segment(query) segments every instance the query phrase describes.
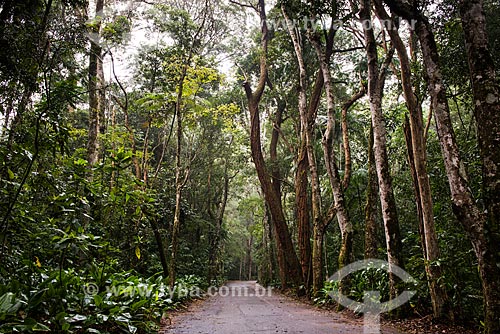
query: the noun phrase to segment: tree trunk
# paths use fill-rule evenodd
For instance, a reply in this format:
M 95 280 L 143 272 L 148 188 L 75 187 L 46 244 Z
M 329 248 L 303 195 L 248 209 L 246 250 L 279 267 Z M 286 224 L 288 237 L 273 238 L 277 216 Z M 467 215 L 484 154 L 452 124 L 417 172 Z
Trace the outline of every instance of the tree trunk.
M 306 119 L 303 122 L 305 126 L 305 134 L 307 153 L 311 180 L 312 206 L 313 243 L 312 255 L 313 287 L 313 296 L 316 296 L 323 285 L 323 241 L 324 233 L 326 228 L 322 212 L 321 189 L 317 169 L 316 158 L 314 152 L 314 130 L 315 120 L 309 120 L 306 114 L 302 116 Z M 331 77 L 328 69 L 328 77 L 325 77 L 325 72 L 322 70 L 323 77 L 326 87 L 330 88 L 330 85 L 326 86 L 326 82 Z M 304 104 L 304 112 L 305 110 L 305 102 Z M 326 155 L 324 159 L 328 159 Z
M 266 207 L 264 223 L 267 228 L 267 237 L 269 244 L 268 256 L 269 266 L 269 277 L 271 282 L 274 278 L 276 270 L 276 261 L 277 257 L 275 243 L 273 239 L 273 235 L 275 235 L 274 230 L 271 219 L 269 210 L 267 204 Z
M 387 153 L 385 121 L 382 110 L 382 101 L 385 75 L 385 71 L 390 62 L 392 55 L 388 54 L 386 60 L 379 73 L 379 65 L 377 51 L 377 46 L 373 30 L 365 24 L 363 24 L 368 62 L 368 91 L 374 137 L 374 151 L 380 194 L 380 198 L 385 231 L 389 266 L 390 293 L 393 298 L 398 295 L 397 286 L 397 277 L 392 273 L 391 266 L 395 265 L 403 268 L 401 237 L 398 218 L 392 186 L 392 179 L 390 173 L 389 162 Z M 370 0 L 363 0 L 360 12 L 360 19 L 364 22 L 371 22 L 370 4 Z
M 370 130 L 368 148 L 368 180 L 366 200 L 365 211 L 365 259 L 374 259 L 378 258 L 377 226 L 377 221 L 376 223 L 378 208 L 377 202 L 378 188 L 378 183 L 375 162 L 375 158 L 373 150 L 373 129 L 370 125 Z
M 307 268 L 307 272 L 303 272 L 308 292 L 312 283 L 313 289 L 313 295 L 317 293 L 323 285 L 323 235 L 327 226 L 333 218 L 335 211 L 334 203 L 326 215 L 322 215 L 321 198 L 316 163 L 312 144 L 314 140 L 314 126 L 325 80 L 322 69 L 318 72 L 313 90 L 308 105 L 306 96 L 307 74 L 301 45 L 299 41 L 299 36 L 287 14 L 283 5 L 282 10 L 294 48 L 299 66 L 299 98 L 300 132 L 301 142 L 297 161 L 296 188 L 296 202 L 301 205 L 296 206 L 308 210 L 297 214 L 301 226 L 298 243 L 302 246 L 303 268 Z M 311 186 L 312 198 L 311 203 L 313 226 L 313 245 L 312 253 L 309 239 L 311 235 L 309 223 L 309 208 L 307 204 L 307 168 L 311 175 Z M 332 56 L 335 31 L 333 24 L 328 33 L 324 55 L 327 60 Z
M 219 267 L 220 248 L 220 243 L 222 227 L 225 211 L 228 199 L 229 187 L 229 183 L 230 179 L 228 173 L 228 163 L 225 159 L 224 172 L 224 176 L 223 191 L 221 200 L 218 206 L 217 215 L 215 221 L 215 230 L 213 234 L 210 246 L 209 261 L 209 273 L 208 278 L 209 284 L 220 275 Z
M 349 138 L 349 129 L 348 125 L 347 116 L 349 110 L 353 104 L 366 95 L 366 88 L 362 83 L 361 89 L 345 102 L 343 103 L 342 108 L 341 116 L 342 120 L 341 124 L 342 126 L 342 132 L 344 152 L 345 158 L 344 177 L 342 181 L 342 187 L 345 191 L 348 187 L 350 183 L 351 175 L 351 168 L 352 164 L 351 159 L 351 154 Z
M 102 56 L 102 47 L 96 42 L 91 40 L 91 44 L 89 64 L 89 81 L 88 85 L 89 93 L 89 123 L 87 149 L 87 154 L 89 165 L 93 166 L 97 164 L 99 156 L 99 140 L 98 136 L 101 128 L 100 124 L 103 120 L 99 118 L 103 113 L 103 96 L 104 82 Z M 95 9 L 97 15 L 104 10 L 104 0 L 97 0 Z M 93 33 L 99 35 L 100 33 L 101 25 L 99 21 L 93 28 Z
M 464 35 L 474 99 L 474 114 L 476 119 L 478 139 L 483 171 L 483 193 L 488 214 L 485 222 L 484 233 L 487 242 L 484 262 L 484 269 L 480 270 L 482 279 L 486 305 L 485 310 L 485 325 L 487 333 L 500 333 L 500 269 L 498 265 L 500 261 L 500 253 L 497 248 L 500 243 L 500 105 L 500 85 L 497 77 L 493 59 L 489 50 L 486 29 L 485 17 L 482 0 L 473 0 L 465 1 L 460 2 L 460 12 Z
M 439 57 L 433 34 L 428 24 L 420 23 L 417 30 L 421 45 L 427 74 L 429 78 L 429 89 L 434 112 L 438 135 L 444 157 L 446 170 L 452 196 L 453 210 L 458 219 L 463 225 L 473 245 L 479 264 L 479 271 L 482 279 L 486 308 L 493 303 L 499 305 L 500 300 L 493 296 L 493 300 L 489 301 L 491 291 L 498 296 L 498 282 L 491 282 L 491 278 L 498 277 L 498 269 L 493 254 L 488 249 L 488 242 L 484 232 L 485 216 L 479 211 L 469 190 L 465 169 L 461 160 L 452 125 L 445 88 L 439 66 Z M 498 313 L 495 320 L 489 319 L 489 325 L 498 321 Z
M 290 284 L 298 286 L 302 283 L 302 278 L 301 267 L 294 249 L 284 214 L 280 196 L 276 192 L 265 166 L 265 162 L 262 151 L 260 127 L 259 104 L 264 91 L 267 80 L 267 61 L 268 29 L 266 21 L 265 5 L 264 0 L 259 0 L 259 8 L 262 30 L 261 42 L 262 46 L 260 62 L 260 75 L 258 84 L 254 92 L 250 86 L 249 81 L 244 83 L 245 92 L 247 97 L 251 121 L 251 126 L 250 135 L 252 158 L 254 162 L 265 200 L 269 207 L 274 228 L 278 250 L 278 261 L 283 288 L 287 288 Z
M 281 185 L 282 185 L 281 178 L 282 180 L 281 172 L 279 166 L 277 150 L 280 135 L 281 125 L 283 122 L 283 113 L 286 108 L 286 101 L 278 99 L 277 104 L 276 112 L 274 116 L 272 133 L 271 134 L 271 139 L 269 149 L 269 153 L 270 165 L 272 180 L 272 184 L 275 192 L 281 200 L 282 196 Z
M 323 286 L 324 279 L 323 272 L 323 244 L 325 229 L 320 228 L 323 226 L 318 226 L 313 227 L 313 234 L 312 257 L 312 274 L 313 272 L 312 285 L 313 289 L 312 296 L 315 297 L 318 295 L 320 290 Z
M 409 127 L 410 133 L 405 132 L 407 139 L 407 144 L 409 149 L 410 165 L 414 167 L 414 173 L 413 177 L 415 184 L 416 197 L 418 213 L 423 225 L 423 230 L 421 234 L 425 264 L 434 316 L 436 319 L 448 315 L 448 298 L 446 290 L 439 282 L 443 276 L 441 267 L 436 263 L 440 255 L 434 219 L 433 204 L 429 179 L 426 164 L 427 159 L 426 152 L 426 142 L 424 136 L 424 125 L 422 111 L 420 105 L 417 100 L 412 84 L 411 66 L 406 47 L 395 28 L 396 24 L 394 23 L 386 28 L 394 46 L 397 50 L 401 69 L 401 78 L 404 95 L 410 116 L 409 121 Z M 389 24 L 392 20 L 386 12 L 383 5 L 382 0 L 374 0 L 377 14 L 382 21 Z
M 348 187 L 350 182 L 351 166 L 351 158 L 348 131 L 347 112 L 352 105 L 366 94 L 366 90 L 363 85 L 361 89 L 345 102 L 342 106 L 342 125 L 343 141 L 345 156 L 345 172 L 343 180 L 341 180 L 335 160 L 333 149 L 333 140 L 334 120 L 333 111 L 330 111 L 329 119 L 323 143 L 325 154 L 330 154 L 328 167 L 327 169 L 329 174 L 337 212 L 337 218 L 340 226 L 342 242 L 338 260 L 339 268 L 346 266 L 352 261 L 354 230 L 353 226 L 349 219 L 347 208 L 345 203 L 344 194 Z
M 333 205 L 336 211 L 337 218 L 341 233 L 342 242 L 338 260 L 340 269 L 345 266 L 350 262 L 352 256 L 353 234 L 354 230 L 349 218 L 344 198 L 344 189 L 342 189 L 342 182 L 339 175 L 333 148 L 333 133 L 335 126 L 335 104 L 332 81 L 329 65 L 329 55 L 328 48 L 322 49 L 317 35 L 309 30 L 309 39 L 314 48 L 320 64 L 321 72 L 323 76 L 327 102 L 327 128 L 323 136 L 322 143 L 325 166 L 328 174 L 334 201 Z M 315 252 L 314 247 L 318 247 L 323 245 L 323 241 L 318 241 L 318 234 L 325 231 L 327 226 L 330 222 L 327 215 L 323 216 L 320 211 L 319 219 L 315 220 L 315 215 L 313 214 L 314 243 L 313 248 L 313 260 L 315 255 L 322 258 L 322 248 Z M 316 189 L 320 210 L 321 208 L 319 180 L 316 169 L 311 168 L 311 176 L 312 190 Z M 323 285 L 323 279 L 322 274 L 318 273 L 318 279 L 314 279 L 313 286 L 313 290 L 315 295 Z M 309 140 L 313 141 L 312 130 L 307 131 Z M 313 145 L 308 140 L 308 150 L 312 151 Z M 309 155 L 309 161 L 314 158 L 311 153 Z M 314 211 L 314 192 L 313 190 L 313 213 Z M 313 263 L 313 274 L 316 267 Z M 316 180 L 315 182 L 314 178 L 313 170 L 315 174 Z M 313 183 L 317 182 L 317 186 Z
M 311 286 L 312 269 L 311 264 L 312 251 L 311 248 L 311 231 L 309 214 L 308 195 L 308 176 L 307 171 L 309 166 L 304 138 L 302 137 L 298 157 L 295 179 L 295 204 L 296 216 L 298 227 L 298 242 L 300 258 L 304 283 L 307 292 Z
M 297 167 L 295 177 L 295 194 L 296 212 L 298 224 L 298 235 L 300 259 L 304 283 L 308 292 L 311 284 L 310 276 L 312 273 L 311 259 L 312 255 L 310 237 L 311 239 L 311 232 L 309 215 L 308 196 L 308 175 L 307 173 L 309 166 L 307 137 L 306 133 L 308 126 L 308 121 L 306 88 L 306 70 L 301 46 L 292 23 L 288 16 L 284 5 L 281 6 L 282 12 L 287 24 L 288 31 L 293 43 L 299 67 L 299 71 L 298 106 L 300 118 L 300 144 L 297 161 Z
M 464 226 L 473 244 L 476 255 L 478 257 L 480 274 L 482 278 L 486 304 L 488 308 L 488 290 L 490 286 L 490 275 L 499 270 L 491 254 L 488 250 L 487 241 L 484 232 L 485 217 L 478 209 L 469 190 L 464 168 L 460 156 L 453 129 L 444 85 L 438 63 L 438 52 L 430 26 L 420 23 L 418 31 L 427 72 L 429 79 L 429 86 L 438 133 L 445 161 L 445 166 L 450 186 L 452 196 L 453 210 L 458 219 Z
M 410 123 L 409 118 L 405 115 L 405 122 L 403 130 L 404 130 L 406 144 L 407 146 L 408 162 L 414 188 L 415 203 L 416 207 L 419 226 L 419 233 L 421 241 L 421 246 L 423 254 L 423 258 L 427 260 L 427 254 L 425 240 L 424 217 L 423 219 L 422 205 L 420 191 L 418 184 L 418 178 L 414 160 L 412 139 L 411 134 Z
M 171 240 L 171 255 L 169 267 L 169 280 L 170 288 L 174 288 L 177 272 L 177 263 L 179 243 L 179 236 L 181 223 L 182 201 L 182 192 L 188 180 L 190 171 L 189 165 L 183 168 L 182 163 L 182 148 L 183 126 L 182 112 L 184 107 L 183 95 L 185 82 L 187 78 L 187 72 L 197 48 L 201 42 L 200 35 L 206 22 L 208 9 L 208 3 L 207 1 L 201 18 L 201 23 L 191 41 L 189 48 L 182 63 L 182 67 L 177 87 L 176 101 L 175 105 L 176 131 L 175 171 L 175 190 L 176 188 L 175 204 Z
M 313 295 L 317 293 L 323 285 L 323 237 L 327 226 L 333 218 L 335 212 L 335 204 L 332 204 L 327 214 L 323 215 L 322 210 L 319 181 L 313 147 L 314 137 L 314 125 L 323 87 L 325 83 L 325 78 L 322 68 L 318 73 L 313 91 L 308 106 L 306 94 L 306 69 L 303 57 L 302 47 L 299 41 L 299 36 L 287 14 L 284 6 L 281 7 L 294 48 L 299 66 L 299 104 L 301 144 L 297 163 L 296 186 L 296 202 L 300 204 L 300 208 L 307 208 L 307 178 L 306 171 L 308 167 L 311 175 L 311 179 L 313 235 L 312 266 L 306 267 L 310 255 L 310 242 L 305 238 L 310 236 L 308 211 L 297 213 L 300 220 L 301 232 L 298 237 L 302 238 L 300 243 L 304 260 L 302 262 L 303 268 L 307 268 L 307 273 L 303 273 L 308 288 L 310 283 L 309 275 L 312 274 Z M 325 50 L 321 52 L 321 59 L 327 63 L 332 54 L 333 43 L 336 30 L 332 24 L 328 35 Z M 332 108 L 333 96 L 330 90 L 328 103 Z M 326 80 L 331 79 L 329 72 Z
M 248 240 L 247 241 L 247 250 L 246 254 L 247 262 L 247 280 L 251 280 L 252 278 L 252 250 L 253 238 L 253 234 L 250 234 L 250 236 Z
M 160 261 L 162 266 L 164 278 L 168 277 L 168 262 L 166 257 L 165 250 L 163 243 L 163 239 L 160 232 L 158 228 L 158 225 L 154 217 L 151 217 L 149 220 L 157 245 L 159 251 Z
M 176 133 L 176 142 L 175 165 L 175 187 L 176 191 L 175 202 L 174 216 L 171 239 L 171 255 L 169 267 L 169 280 L 170 288 L 174 288 L 177 272 L 176 270 L 178 254 L 180 226 L 181 222 L 182 200 L 182 191 L 186 181 L 186 179 L 182 174 L 182 138 L 183 134 L 182 113 L 183 104 L 182 100 L 184 82 L 187 72 L 188 64 L 184 64 L 183 67 L 181 76 L 179 80 L 177 96 L 175 108 L 176 126 L 177 124 Z
M 499 313 L 500 298 L 499 287 L 499 269 L 496 263 L 496 253 L 491 249 L 485 229 L 486 221 L 486 215 L 481 212 L 477 206 L 468 186 L 467 176 L 459 152 L 452 124 L 448 102 L 444 83 L 440 68 L 438 49 L 431 26 L 427 18 L 421 13 L 409 7 L 405 3 L 395 0 L 385 0 L 393 12 L 408 20 L 414 20 L 416 33 L 420 41 L 431 101 L 435 121 L 451 193 L 453 210 L 458 220 L 463 226 L 468 237 L 471 242 L 478 261 L 479 273 L 482 281 L 485 304 L 485 318 L 486 334 L 500 334 Z
M 239 274 L 239 278 L 238 278 L 241 282 L 242 278 L 243 271 L 244 269 L 243 267 L 244 259 L 242 255 L 240 259 Z

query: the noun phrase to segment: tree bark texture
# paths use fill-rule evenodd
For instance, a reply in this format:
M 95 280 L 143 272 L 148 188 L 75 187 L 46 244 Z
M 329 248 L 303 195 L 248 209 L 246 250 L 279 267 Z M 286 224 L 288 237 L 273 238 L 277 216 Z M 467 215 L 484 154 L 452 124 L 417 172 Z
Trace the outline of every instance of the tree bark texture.
M 424 126 L 422 110 L 413 89 L 410 61 L 406 47 L 399 34 L 394 23 L 386 28 L 391 40 L 397 51 L 400 62 L 402 85 L 407 107 L 409 111 L 409 127 L 410 133 L 406 132 L 409 151 L 410 162 L 414 172 L 413 178 L 415 183 L 417 209 L 423 225 L 423 230 L 421 234 L 426 271 L 433 310 L 434 318 L 440 318 L 448 314 L 449 303 L 446 288 L 439 283 L 443 275 L 441 267 L 436 263 L 440 255 L 434 217 L 432 196 L 427 168 L 426 142 L 424 136 Z M 374 0 L 377 16 L 384 22 L 389 23 L 392 19 L 385 10 L 382 0 Z
M 226 159 L 225 161 L 224 167 L 223 186 L 222 195 L 217 210 L 217 214 L 215 218 L 215 231 L 213 231 L 210 244 L 209 265 L 209 273 L 208 278 L 210 283 L 219 276 L 220 272 L 220 246 L 222 227 L 225 212 L 228 199 L 229 191 L 229 185 L 230 179 L 228 173 L 228 163 Z
M 344 172 L 344 176 L 342 182 L 342 187 L 345 191 L 348 187 L 350 183 L 352 168 L 351 150 L 350 149 L 349 134 L 348 117 L 347 117 L 349 109 L 360 99 L 366 95 L 366 88 L 362 83 L 360 90 L 347 100 L 343 103 L 341 113 L 341 120 L 343 142 L 345 161 Z
M 182 144 L 183 128 L 182 117 L 183 101 L 182 97 L 185 77 L 186 77 L 188 64 L 184 64 L 179 82 L 175 109 L 176 125 L 176 141 L 175 164 L 175 186 L 176 192 L 175 201 L 174 218 L 172 227 L 171 242 L 171 254 L 169 268 L 169 283 L 171 288 L 173 288 L 175 284 L 179 242 L 179 237 L 181 221 L 182 201 L 182 191 L 185 183 L 185 179 L 182 174 Z
M 282 287 L 287 288 L 290 284 L 298 286 L 302 283 L 302 278 L 301 267 L 294 248 L 284 214 L 280 196 L 276 192 L 267 170 L 262 152 L 262 146 L 260 136 L 260 120 L 259 105 L 267 80 L 267 65 L 268 29 L 266 21 L 265 5 L 264 0 L 259 0 L 259 10 L 262 28 L 260 68 L 260 75 L 258 85 L 253 92 L 249 82 L 244 83 L 245 92 L 247 97 L 251 123 L 250 136 L 252 157 L 263 192 L 265 200 L 268 205 L 274 227 L 278 250 L 278 258 Z
M 389 64 L 387 60 L 393 56 L 388 54 L 386 61 L 379 71 L 379 64 L 377 52 L 377 46 L 373 30 L 365 24 L 363 26 L 368 62 L 368 91 L 374 137 L 374 152 L 379 185 L 381 206 L 386 238 L 386 243 L 389 266 L 389 271 L 390 289 L 391 297 L 398 296 L 396 275 L 392 274 L 391 266 L 395 265 L 403 268 L 401 236 L 397 212 L 393 191 L 387 151 L 385 122 L 382 110 L 382 103 L 385 74 L 385 70 Z M 360 11 L 360 19 L 365 22 L 371 22 L 370 0 L 362 0 Z
M 407 20 L 414 20 L 416 33 L 421 46 L 425 70 L 427 75 L 428 87 L 437 130 L 451 194 L 452 207 L 455 215 L 464 228 L 468 237 L 471 242 L 478 261 L 479 273 L 482 281 L 485 304 L 485 320 L 486 334 L 500 334 L 499 313 L 500 297 L 498 275 L 499 269 L 496 262 L 496 257 L 490 246 L 488 238 L 485 233 L 486 215 L 480 211 L 469 189 L 466 172 L 461 159 L 452 124 L 445 86 L 439 63 L 439 53 L 431 25 L 425 16 L 403 2 L 395 0 L 385 0 L 392 11 Z
M 338 260 L 340 269 L 349 263 L 352 257 L 352 251 L 354 230 L 349 218 L 347 209 L 344 198 L 344 191 L 335 160 L 335 156 L 333 148 L 333 133 L 335 126 L 335 101 L 333 91 L 332 79 L 329 66 L 329 61 L 330 55 L 328 50 L 328 46 L 322 49 L 318 35 L 309 29 L 308 36 L 310 41 L 314 48 L 319 61 L 321 72 L 323 77 L 327 103 L 327 127 L 322 139 L 323 156 L 333 195 L 334 202 L 332 206 L 335 210 L 341 233 L 342 242 Z M 325 231 L 330 221 L 327 214 L 323 215 L 321 212 L 321 202 L 319 202 L 319 219 L 315 221 L 314 208 L 314 190 L 313 193 L 313 231 L 314 236 L 313 247 L 313 264 L 315 255 L 322 259 L 323 255 L 322 248 L 315 251 L 315 247 L 323 247 L 323 240 L 318 240 L 320 231 Z M 313 283 L 313 290 L 316 294 L 323 285 L 323 277 L 318 275 L 318 280 Z M 311 180 L 313 191 L 315 188 L 313 174 L 313 170 L 311 167 Z M 319 179 L 317 176 L 317 170 L 315 169 L 318 184 L 317 195 L 320 199 Z M 308 140 L 308 146 L 312 152 L 313 145 Z M 313 140 L 312 131 L 309 137 Z M 311 154 L 309 156 L 310 164 L 312 159 Z
M 98 137 L 103 119 L 101 119 L 104 101 L 103 100 L 104 78 L 102 56 L 102 47 L 96 42 L 91 40 L 90 56 L 89 63 L 89 80 L 88 84 L 89 94 L 89 124 L 88 133 L 87 152 L 88 162 L 91 167 L 97 164 L 99 157 L 99 139 Z M 104 0 L 97 0 L 95 9 L 97 14 L 104 10 Z M 93 33 L 99 35 L 101 27 L 100 21 L 93 28 Z
M 302 47 L 296 34 L 296 31 L 287 14 L 284 6 L 281 6 L 282 12 L 287 24 L 288 31 L 293 43 L 299 67 L 299 71 L 298 106 L 300 118 L 300 144 L 297 161 L 297 166 L 295 178 L 295 192 L 296 213 L 298 224 L 298 235 L 300 260 L 302 271 L 303 279 L 307 292 L 311 285 L 312 268 L 311 263 L 312 252 L 311 247 L 311 234 L 308 199 L 308 175 L 309 163 L 307 137 L 306 132 L 308 128 L 308 115 L 306 89 L 307 75 L 303 56 Z
M 488 333 L 500 333 L 500 269 L 498 265 L 500 261 L 500 251 L 498 247 L 500 243 L 500 106 L 500 86 L 491 54 L 488 47 L 488 39 L 486 28 L 485 17 L 482 0 L 461 0 L 460 5 L 460 11 L 463 30 L 473 92 L 474 106 L 474 115 L 476 120 L 478 139 L 483 171 L 483 190 L 487 213 L 487 219 L 484 226 L 484 234 L 487 242 L 484 265 L 484 271 L 482 275 L 485 298 L 485 326 Z
M 378 193 L 378 182 L 375 163 L 375 158 L 373 148 L 374 143 L 372 126 L 370 126 L 370 130 L 368 146 L 368 180 L 365 210 L 365 259 L 374 259 L 378 258 L 377 225 L 377 219 L 378 207 L 377 203 Z

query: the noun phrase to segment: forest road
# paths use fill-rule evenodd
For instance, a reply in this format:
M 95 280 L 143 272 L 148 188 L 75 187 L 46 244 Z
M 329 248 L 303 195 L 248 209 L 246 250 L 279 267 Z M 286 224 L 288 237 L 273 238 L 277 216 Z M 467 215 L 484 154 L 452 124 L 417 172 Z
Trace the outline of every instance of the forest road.
M 219 290 L 217 294 L 189 308 L 189 310 L 173 317 L 171 324 L 162 329 L 159 333 L 192 334 L 228 334 L 277 333 L 334 334 L 363 334 L 363 319 L 352 319 L 334 312 L 322 310 L 310 305 L 303 304 L 269 289 L 262 288 L 254 281 L 231 281 Z M 381 333 L 386 334 L 404 334 L 394 329 L 382 326 Z

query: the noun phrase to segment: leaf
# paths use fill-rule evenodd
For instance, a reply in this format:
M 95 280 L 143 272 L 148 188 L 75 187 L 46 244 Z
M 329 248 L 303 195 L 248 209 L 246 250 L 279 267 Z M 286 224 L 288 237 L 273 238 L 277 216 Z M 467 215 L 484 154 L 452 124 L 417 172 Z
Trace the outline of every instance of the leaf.
M 13 180 L 15 177 L 15 175 L 10 168 L 7 169 L 8 175 L 10 180 Z
M 38 268 L 42 268 L 40 267 L 42 266 L 40 261 L 38 257 L 36 255 L 35 258 L 36 259 L 35 263 Z
M 71 317 L 65 318 L 66 321 L 70 323 L 75 322 L 83 321 L 87 319 L 88 318 L 84 315 L 76 314 L 75 315 Z
M 35 319 L 31 318 L 28 318 L 24 319 L 23 323 L 15 326 L 14 328 L 15 330 L 24 331 L 48 331 L 51 329 L 50 328 L 42 324 L 37 322 Z
M 138 259 L 142 258 L 141 257 L 141 252 L 139 246 L 136 246 L 135 250 L 135 254 Z
M 97 319 L 99 323 L 103 323 L 108 321 L 109 316 L 104 314 L 99 313 L 97 316 Z
M 8 292 L 0 296 L 0 315 L 5 314 L 12 314 L 17 312 L 22 305 L 23 302 L 15 297 L 14 293 L 10 292 Z
M 101 307 L 103 303 L 103 299 L 102 296 L 101 296 L 97 294 L 98 295 L 94 295 L 94 302 L 96 306 L 96 307 Z
M 32 328 L 33 331 L 50 331 L 50 328 L 49 327 L 45 325 L 40 323 L 36 323 Z
M 117 316 L 115 319 L 116 321 L 126 323 L 128 324 L 130 321 L 131 320 L 123 316 Z
M 141 307 L 149 301 L 147 299 L 143 299 L 141 300 L 137 302 L 136 302 L 130 306 L 131 310 L 135 311 L 139 309 Z
M 76 165 L 81 166 L 86 166 L 88 165 L 88 161 L 81 158 L 80 158 L 74 161 L 75 166 Z
M 45 288 L 38 291 L 30 297 L 29 301 L 28 302 L 28 307 L 29 309 L 33 309 L 35 308 L 42 302 L 45 295 L 45 292 L 49 290 L 48 288 Z

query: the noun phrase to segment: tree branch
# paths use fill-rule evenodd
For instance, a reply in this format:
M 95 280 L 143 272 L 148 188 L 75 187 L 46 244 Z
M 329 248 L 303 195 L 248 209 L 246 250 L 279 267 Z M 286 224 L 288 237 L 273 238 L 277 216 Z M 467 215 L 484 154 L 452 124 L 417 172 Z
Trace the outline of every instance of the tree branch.
M 230 0 L 229 2 L 231 3 L 239 6 L 242 7 L 250 8 L 258 12 L 259 11 L 257 7 L 258 6 L 255 6 L 251 4 L 246 4 L 238 2 L 239 1 Z

